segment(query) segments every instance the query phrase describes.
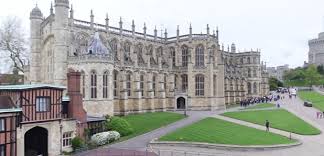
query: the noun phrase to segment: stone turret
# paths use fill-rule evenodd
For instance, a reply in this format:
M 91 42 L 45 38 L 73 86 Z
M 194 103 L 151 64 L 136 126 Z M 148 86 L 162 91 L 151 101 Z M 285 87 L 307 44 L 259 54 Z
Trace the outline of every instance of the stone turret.
M 69 14 L 69 1 L 67 0 L 55 0 L 55 19 L 53 31 L 54 31 L 54 43 L 53 47 L 54 51 L 54 69 L 53 73 L 54 77 L 54 83 L 60 85 L 66 85 L 67 62 L 67 58 L 69 49 L 68 40 L 69 28 L 68 30 Z
M 40 73 L 41 55 L 41 24 L 43 21 L 43 15 L 41 11 L 38 7 L 36 4 L 36 7 L 32 9 L 32 10 L 30 14 L 30 34 L 31 48 L 30 46 L 31 51 L 31 55 L 30 74 L 30 80 L 32 83 L 39 82 L 41 78 L 35 75 L 39 75 L 35 73 Z
M 236 47 L 234 43 L 232 43 L 231 48 L 231 52 L 234 53 L 236 52 Z

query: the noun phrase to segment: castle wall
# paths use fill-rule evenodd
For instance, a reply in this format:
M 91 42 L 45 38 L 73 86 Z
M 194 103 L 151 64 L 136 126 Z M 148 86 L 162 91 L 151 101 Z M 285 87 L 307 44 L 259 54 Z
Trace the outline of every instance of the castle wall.
M 135 32 L 135 25 L 132 25 L 132 30 L 123 29 L 123 21 L 119 22 L 119 28 L 109 26 L 109 21 L 107 17 L 105 25 L 94 23 L 92 13 L 89 22 L 73 19 L 73 9 L 68 15 L 68 7 L 64 4 L 57 4 L 55 8 L 55 12 L 39 24 L 30 25 L 32 30 L 41 30 L 40 41 L 36 40 L 32 44 L 33 46 L 40 45 L 41 49 L 33 51 L 41 54 L 37 57 L 33 55 L 33 60 L 41 56 L 41 67 L 30 67 L 30 75 L 40 74 L 39 81 L 45 83 L 58 83 L 62 85 L 66 84 L 66 71 L 70 68 L 83 73 L 81 83 L 81 91 L 84 97 L 84 107 L 89 115 L 101 116 L 106 114 L 113 115 L 121 115 L 140 112 L 174 110 L 176 106 L 176 96 L 180 94 L 188 97 L 188 108 L 195 110 L 212 110 L 225 108 L 225 103 L 234 103 L 247 97 L 260 96 L 261 92 L 261 82 L 260 53 L 255 51 L 240 53 L 235 53 L 236 47 L 232 45 L 230 52 L 220 48 L 218 34 L 211 34 L 208 25 L 206 34 L 193 34 L 190 26 L 189 34 L 180 36 L 178 29 L 176 37 L 167 37 L 167 31 L 164 37 L 157 36 L 157 30 L 153 35 L 147 34 L 145 25 L 143 33 Z M 90 54 L 89 47 L 93 40 L 95 32 L 99 33 L 100 40 L 108 50 L 107 55 Z M 197 76 L 202 76 L 203 93 L 197 94 Z M 256 82 L 256 92 L 248 93 L 247 84 Z M 92 84 L 92 75 L 96 76 L 96 86 Z M 248 77 L 248 69 L 256 73 Z M 104 88 L 104 81 L 107 81 L 106 92 Z M 248 58 L 253 62 L 246 63 Z M 96 96 L 91 95 L 94 89 Z M 34 77 L 29 80 L 36 82 Z M 104 97 L 105 91 L 108 95 Z

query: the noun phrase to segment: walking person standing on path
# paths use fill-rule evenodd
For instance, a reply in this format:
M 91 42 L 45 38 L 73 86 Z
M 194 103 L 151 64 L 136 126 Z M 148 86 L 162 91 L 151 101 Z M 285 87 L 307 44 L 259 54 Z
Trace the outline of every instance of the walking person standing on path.
M 269 132 L 269 129 L 270 123 L 267 119 L 265 124 L 266 128 L 266 131 Z

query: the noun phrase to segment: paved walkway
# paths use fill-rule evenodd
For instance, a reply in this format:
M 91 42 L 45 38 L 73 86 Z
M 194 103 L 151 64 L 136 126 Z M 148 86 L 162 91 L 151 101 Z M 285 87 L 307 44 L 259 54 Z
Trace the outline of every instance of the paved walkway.
M 262 151 L 235 151 L 221 150 L 201 148 L 189 147 L 177 147 L 163 146 L 153 147 L 156 152 L 163 156 L 167 156 L 171 155 L 171 151 L 173 151 L 172 156 L 180 155 L 178 156 L 189 155 L 196 155 L 205 156 L 209 155 L 218 156 L 261 156 L 259 155 L 266 156 L 310 156 L 324 156 L 324 119 L 316 119 L 316 114 L 317 110 L 315 108 L 303 107 L 303 101 L 298 98 L 289 99 L 287 95 L 284 100 L 281 100 L 281 107 L 288 110 L 319 129 L 323 132 L 322 134 L 313 136 L 305 136 L 294 134 L 292 134 L 292 138 L 296 138 L 302 141 L 304 143 L 299 146 L 285 149 L 281 149 Z M 98 150 L 88 151 L 85 155 L 99 155 L 103 154 L 107 151 L 113 149 L 122 149 L 133 150 L 142 151 L 151 150 L 147 146 L 152 139 L 157 138 L 184 126 L 189 125 L 204 118 L 212 116 L 233 122 L 264 130 L 264 126 L 262 126 L 242 121 L 221 116 L 217 115 L 222 112 L 195 111 L 191 111 L 193 112 L 188 112 L 188 118 L 179 121 L 162 128 L 153 131 L 128 140 L 101 148 L 98 153 Z M 276 133 L 289 137 L 290 133 L 274 129 L 270 129 L 270 131 Z M 82 156 L 86 153 L 82 153 L 78 156 Z M 230 110 L 236 110 L 239 108 L 234 108 Z
M 98 150 L 87 151 L 76 155 L 79 156 L 84 156 L 85 154 L 89 156 L 96 155 L 102 153 L 104 153 L 103 150 L 109 151 L 107 150 L 112 149 L 126 149 L 131 150 L 144 151 L 151 150 L 148 146 L 149 142 L 154 139 L 162 136 L 168 133 L 180 128 L 198 121 L 209 116 L 211 116 L 220 112 L 202 111 L 187 111 L 188 117 L 186 118 L 161 128 L 155 130 L 150 132 L 122 142 L 114 144 L 101 148 L 100 152 L 96 151 Z M 183 115 L 183 112 L 179 112 L 177 113 L 182 113 Z
M 202 148 L 190 147 L 191 148 L 183 147 L 179 147 L 159 146 L 160 153 L 162 151 L 162 155 L 164 156 L 170 155 L 170 151 L 174 150 L 181 151 L 187 151 L 187 152 L 191 151 L 196 153 L 202 156 L 206 155 L 223 156 L 227 155 L 236 156 L 281 156 L 324 156 L 324 119 L 316 119 L 316 112 L 319 111 L 314 108 L 304 107 L 303 105 L 303 101 L 298 98 L 289 99 L 286 94 L 286 98 L 279 101 L 282 103 L 281 106 L 283 108 L 298 116 L 307 122 L 311 124 L 321 130 L 323 134 L 311 136 L 305 136 L 294 134 L 291 136 L 300 140 L 304 143 L 302 145 L 290 148 L 284 149 L 280 149 L 261 151 L 237 151 L 219 150 Z M 263 126 L 253 124 L 238 120 L 220 116 L 218 114 L 213 116 L 219 118 L 240 124 L 243 124 L 252 127 L 265 130 Z M 286 136 L 289 136 L 289 133 L 279 130 L 271 129 L 270 131 Z

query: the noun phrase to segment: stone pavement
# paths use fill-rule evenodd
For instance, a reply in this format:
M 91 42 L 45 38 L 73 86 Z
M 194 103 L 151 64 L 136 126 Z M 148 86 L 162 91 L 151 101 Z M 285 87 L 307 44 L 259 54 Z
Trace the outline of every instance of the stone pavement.
M 190 156 L 188 155 L 196 156 L 198 155 L 203 156 L 207 156 L 211 155 L 216 156 L 285 156 L 324 156 L 324 133 L 319 134 L 321 135 L 305 136 L 294 134 L 291 136 L 300 140 L 304 143 L 302 145 L 290 148 L 283 149 L 279 149 L 260 151 L 253 151 L 249 150 L 243 151 L 226 150 L 212 149 L 201 148 L 191 147 L 174 147 L 160 145 L 156 147 L 152 147 L 154 151 L 162 156 L 167 156 L 171 155 L 176 156 Z M 264 127 L 262 126 L 217 115 L 222 112 L 195 111 L 191 111 L 193 112 L 188 112 L 189 116 L 185 119 L 179 121 L 169 125 L 131 139 L 102 148 L 101 151 L 106 151 L 112 149 L 124 149 L 142 151 L 151 150 L 147 145 L 152 139 L 157 138 L 168 133 L 185 126 L 193 123 L 207 117 L 211 116 L 227 120 L 233 122 L 264 130 Z M 286 94 L 286 99 L 280 100 L 281 104 L 281 107 L 288 110 L 319 129 L 324 132 L 324 119 L 316 119 L 316 114 L 317 110 L 315 108 L 303 107 L 303 101 L 298 98 L 289 99 Z M 291 135 L 287 132 L 274 129 L 270 129 L 270 131 L 286 136 Z M 87 151 L 87 156 L 97 155 L 96 150 L 91 151 Z M 236 110 L 239 108 L 234 108 L 230 110 Z M 78 156 L 83 156 L 81 152 Z
M 170 151 L 184 151 L 191 152 L 189 151 L 195 152 L 201 156 L 206 155 L 223 156 L 227 155 L 236 156 L 324 156 L 324 119 L 317 119 L 316 116 L 317 109 L 313 108 L 305 107 L 303 105 L 303 101 L 297 97 L 298 98 L 289 99 L 287 94 L 284 100 L 280 100 L 281 106 L 283 108 L 298 116 L 307 122 L 311 124 L 321 130 L 323 132 L 319 135 L 305 136 L 294 134 L 291 136 L 300 140 L 304 143 L 299 146 L 283 149 L 279 149 L 260 151 L 249 151 L 219 150 L 202 148 L 190 147 L 175 147 L 165 146 L 154 147 L 159 149 L 155 151 L 160 151 L 161 156 L 165 156 L 170 155 Z M 257 125 L 250 123 L 246 123 L 246 122 L 219 116 L 220 115 L 214 115 L 214 116 L 233 122 L 246 125 L 252 127 L 261 129 L 265 130 L 263 126 Z M 283 131 L 271 129 L 272 132 L 287 136 L 289 136 L 289 133 Z M 206 154 L 200 154 L 204 152 Z
M 187 113 L 188 117 L 186 118 L 161 128 L 155 130 L 150 132 L 125 141 L 103 147 L 103 148 L 122 149 L 127 149 L 141 151 L 151 150 L 148 146 L 149 142 L 154 139 L 162 136 L 179 128 L 189 125 L 202 119 L 210 116 L 219 112 L 203 111 L 187 111 Z M 86 152 L 88 156 L 96 155 L 97 152 L 94 150 L 90 150 L 92 151 L 88 151 L 78 154 L 75 155 L 79 156 L 83 156 Z M 184 113 L 182 112 L 177 112 L 182 114 Z

